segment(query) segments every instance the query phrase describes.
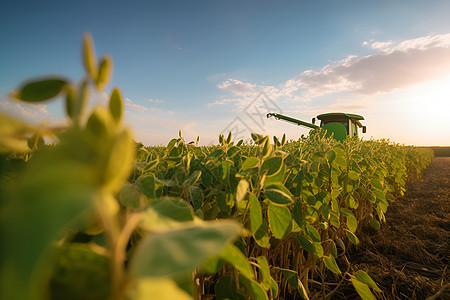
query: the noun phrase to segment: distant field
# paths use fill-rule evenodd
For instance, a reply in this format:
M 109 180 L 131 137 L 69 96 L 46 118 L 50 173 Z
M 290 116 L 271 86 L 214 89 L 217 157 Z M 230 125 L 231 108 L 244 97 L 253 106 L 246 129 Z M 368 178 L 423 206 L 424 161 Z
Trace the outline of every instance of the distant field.
M 435 157 L 450 157 L 450 146 L 428 146 L 426 147 L 418 147 L 421 148 L 429 148 L 433 150 L 434 152 Z

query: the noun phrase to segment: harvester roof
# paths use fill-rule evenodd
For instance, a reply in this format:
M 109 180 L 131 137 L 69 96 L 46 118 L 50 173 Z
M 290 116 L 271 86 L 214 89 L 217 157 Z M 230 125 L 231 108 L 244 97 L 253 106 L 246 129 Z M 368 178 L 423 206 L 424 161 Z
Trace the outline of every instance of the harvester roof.
M 356 120 L 363 120 L 365 119 L 361 116 L 356 114 L 342 113 L 325 113 L 327 114 L 322 114 L 317 116 L 318 119 L 320 120 L 324 120 L 335 119 L 340 117 L 353 119 Z

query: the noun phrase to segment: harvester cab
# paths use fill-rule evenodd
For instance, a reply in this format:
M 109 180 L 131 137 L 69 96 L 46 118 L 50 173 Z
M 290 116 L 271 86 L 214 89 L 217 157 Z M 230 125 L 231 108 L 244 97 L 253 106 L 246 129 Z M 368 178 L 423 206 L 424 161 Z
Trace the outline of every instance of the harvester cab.
M 312 123 L 305 122 L 300 120 L 283 115 L 275 113 L 268 113 L 267 118 L 273 117 L 278 120 L 282 120 L 301 126 L 307 127 L 312 129 L 321 128 L 326 130 L 328 136 L 333 136 L 336 140 L 341 141 L 347 138 L 347 136 L 358 136 L 358 128 L 362 128 L 362 132 L 365 133 L 366 131 L 366 126 L 363 126 L 360 121 L 365 119 L 362 116 L 354 114 L 342 113 L 330 113 L 318 115 L 317 118 L 320 122 L 320 126 L 314 124 L 316 120 L 315 118 L 312 119 Z

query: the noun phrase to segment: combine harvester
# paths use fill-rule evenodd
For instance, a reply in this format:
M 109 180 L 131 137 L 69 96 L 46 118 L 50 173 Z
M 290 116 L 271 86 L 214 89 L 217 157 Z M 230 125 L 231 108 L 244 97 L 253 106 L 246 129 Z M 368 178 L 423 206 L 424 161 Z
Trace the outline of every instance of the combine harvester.
M 363 133 L 366 133 L 366 126 L 363 126 L 360 122 L 360 120 L 365 120 L 362 116 L 354 114 L 342 113 L 330 113 L 318 115 L 317 118 L 321 121 L 319 126 L 315 125 L 316 118 L 312 118 L 312 123 L 309 123 L 290 117 L 276 113 L 268 113 L 267 118 L 273 117 L 278 120 L 283 120 L 297 125 L 306 127 L 314 129 L 321 128 L 325 129 L 327 132 L 327 136 L 333 136 L 335 140 L 342 141 L 347 138 L 347 136 L 353 137 L 354 136 L 358 137 L 358 127 L 361 128 Z

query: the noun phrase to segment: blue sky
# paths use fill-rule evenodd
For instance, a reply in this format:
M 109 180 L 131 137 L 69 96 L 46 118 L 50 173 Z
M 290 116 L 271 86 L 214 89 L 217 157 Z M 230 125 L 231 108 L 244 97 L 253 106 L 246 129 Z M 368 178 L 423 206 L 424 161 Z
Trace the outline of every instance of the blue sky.
M 165 144 L 181 130 L 187 140 L 195 140 L 198 135 L 203 145 L 217 141 L 217 136 L 228 129 L 235 130 L 235 137 L 250 138 L 250 131 L 279 136 L 285 131 L 291 140 L 309 131 L 286 123 L 261 118 L 266 112 L 275 110 L 308 121 L 317 114 L 338 111 L 362 114 L 368 129 L 365 138 L 388 138 L 393 142 L 421 145 L 449 145 L 450 141 L 450 17 L 450 1 L 329 1 L 1 1 L 0 9 L 0 109 L 34 122 L 47 119 L 55 123 L 62 122 L 63 107 L 61 99 L 39 105 L 28 105 L 8 99 L 9 92 L 18 87 L 23 80 L 41 75 L 61 74 L 77 82 L 84 74 L 80 58 L 81 39 L 84 32 L 92 33 L 98 55 L 111 54 L 114 60 L 114 75 L 106 90 L 107 95 L 114 86 L 121 88 L 125 99 L 126 119 L 135 132 L 135 138 L 147 145 Z M 106 95 L 99 94 L 94 97 L 94 103 L 103 103 Z

